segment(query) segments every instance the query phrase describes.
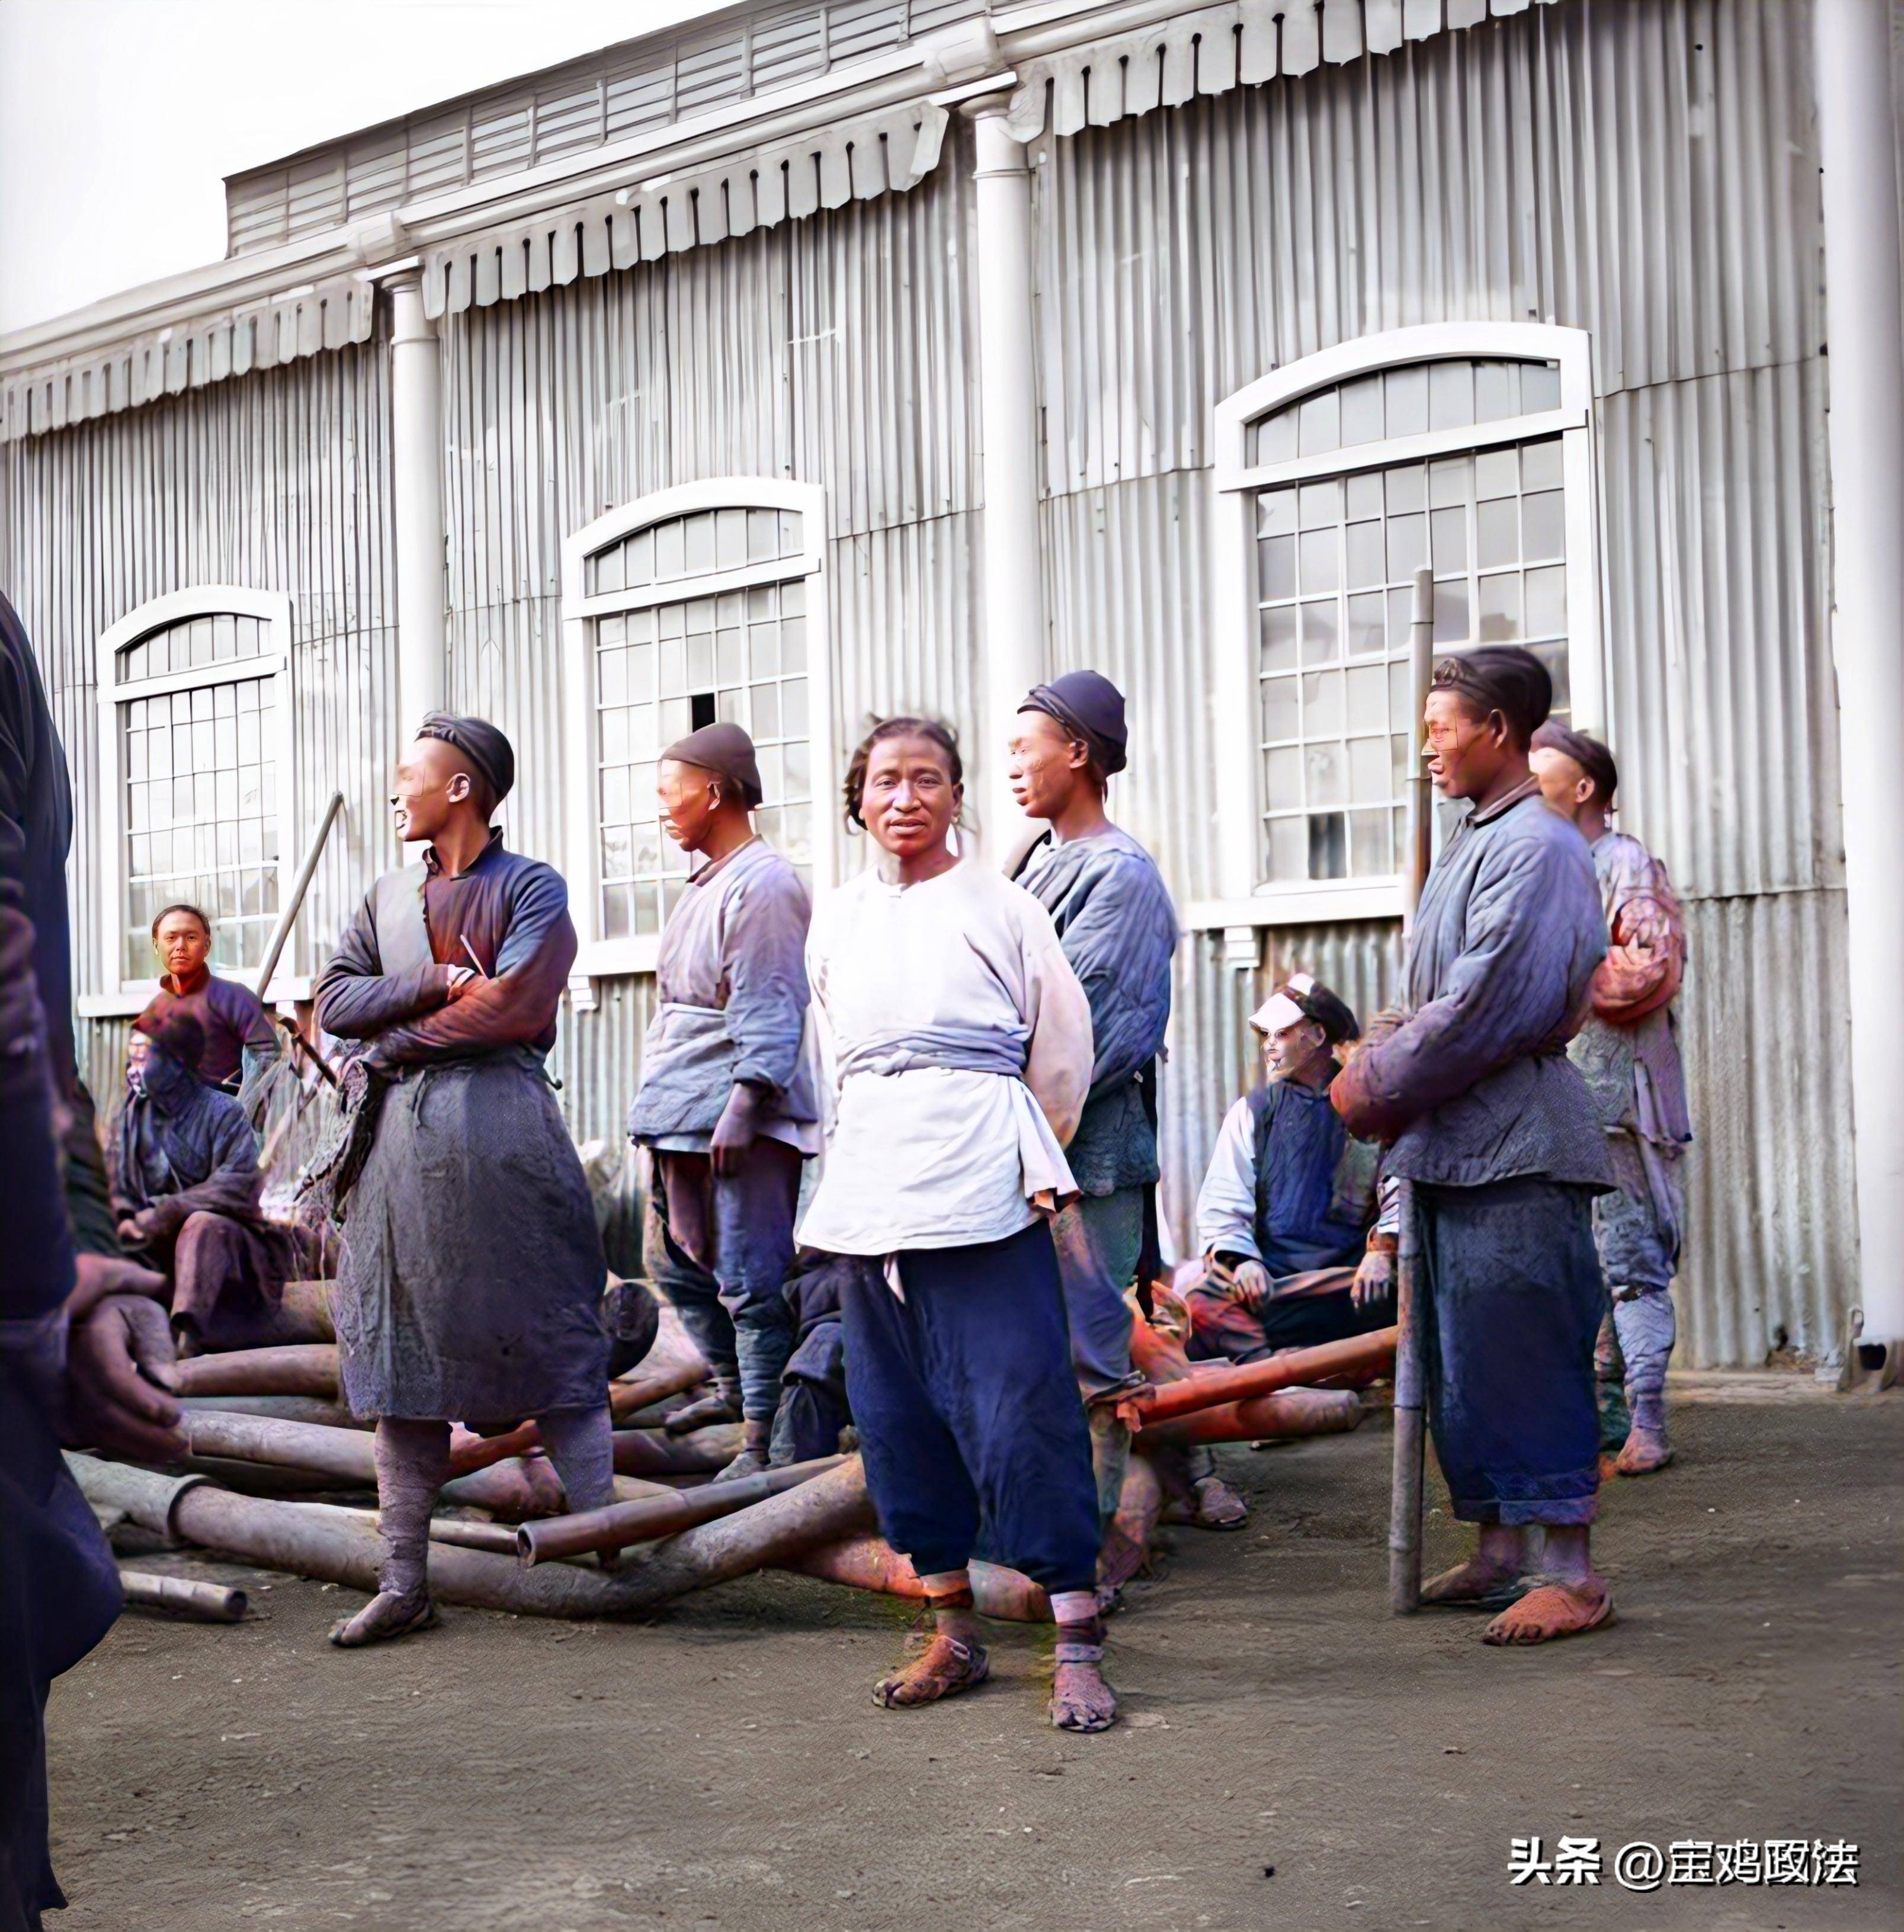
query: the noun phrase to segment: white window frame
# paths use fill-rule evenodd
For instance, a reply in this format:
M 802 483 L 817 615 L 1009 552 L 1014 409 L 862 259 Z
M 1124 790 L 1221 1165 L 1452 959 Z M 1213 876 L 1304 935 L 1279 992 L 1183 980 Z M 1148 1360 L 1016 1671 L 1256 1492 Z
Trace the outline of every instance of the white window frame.
M 580 944 L 571 984 L 580 1004 L 589 1003 L 580 981 L 652 973 L 659 953 L 658 934 L 610 939 L 602 937 L 596 776 L 598 750 L 592 619 L 776 583 L 799 580 L 805 586 L 808 639 L 808 740 L 814 783 L 811 876 L 815 893 L 835 883 L 835 843 L 824 818 L 835 767 L 832 638 L 828 596 L 826 495 L 822 486 L 776 478 L 725 478 L 700 481 L 656 492 L 607 512 L 571 534 L 564 543 L 562 603 L 566 736 L 571 774 L 565 804 L 565 836 L 571 910 Z M 801 516 L 802 549 L 793 556 L 597 596 L 587 595 L 586 562 L 595 554 L 649 526 L 700 510 L 739 508 L 788 510 Z
M 278 904 L 281 913 L 294 881 L 292 656 L 292 620 L 289 596 L 229 585 L 199 586 L 166 594 L 128 613 L 100 635 L 95 662 L 98 741 L 99 915 L 103 959 L 102 993 L 79 1001 L 81 1014 L 90 1017 L 137 1013 L 159 989 L 157 974 L 136 980 L 123 973 L 127 935 L 124 860 L 126 837 L 124 741 L 119 707 L 136 700 L 272 676 L 280 680 L 274 703 L 271 745 L 277 795 Z M 116 681 L 118 656 L 150 635 L 184 620 L 221 614 L 257 619 L 266 627 L 268 647 L 258 655 L 119 684 Z M 280 964 L 266 995 L 267 1003 L 298 997 L 304 986 Z
M 1563 448 L 1570 716 L 1579 729 L 1603 728 L 1604 690 L 1591 338 L 1585 331 L 1553 325 L 1484 322 L 1431 324 L 1366 335 L 1303 358 L 1251 383 L 1216 406 L 1211 550 L 1217 680 L 1212 695 L 1217 781 L 1219 898 L 1188 908 L 1192 928 L 1231 932 L 1231 957 L 1254 964 L 1255 927 L 1400 916 L 1404 890 L 1400 878 L 1274 884 L 1258 876 L 1262 811 L 1258 745 L 1254 555 L 1255 494 L 1265 488 L 1559 436 Z M 1309 394 L 1391 367 L 1454 359 L 1557 362 L 1561 384 L 1558 408 L 1478 424 L 1371 442 L 1271 466 L 1251 463 L 1249 432 L 1261 418 Z

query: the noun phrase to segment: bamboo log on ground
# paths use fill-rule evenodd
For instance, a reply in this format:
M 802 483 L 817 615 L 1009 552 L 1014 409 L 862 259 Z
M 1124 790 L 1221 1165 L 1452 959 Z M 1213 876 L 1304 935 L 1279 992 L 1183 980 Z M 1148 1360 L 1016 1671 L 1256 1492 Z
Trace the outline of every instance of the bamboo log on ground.
M 523 1526 L 514 1532 L 514 1550 L 525 1567 L 592 1551 L 613 1551 L 675 1534 L 728 1514 L 798 1486 L 842 1465 L 845 1458 L 833 1456 L 795 1464 L 684 1492 L 679 1491 Z
M 245 1591 L 239 1588 L 155 1573 L 121 1569 L 119 1574 L 127 1605 L 181 1614 L 196 1622 L 235 1623 L 243 1619 L 249 1603 Z
M 259 1416 L 339 1428 L 373 1429 L 373 1420 L 355 1418 L 344 1404 L 316 1397 L 293 1395 L 252 1395 L 220 1394 L 181 1396 L 181 1405 L 188 1411 L 208 1411 Z
M 175 1368 L 177 1392 L 181 1394 L 300 1395 L 335 1401 L 339 1396 L 337 1345 L 307 1343 L 198 1355 L 178 1362 Z
M 877 1536 L 864 1536 L 822 1546 L 775 1567 L 853 1588 L 923 1602 L 925 1587 L 911 1562 Z M 1002 1620 L 1032 1622 L 1051 1622 L 1050 1600 L 1045 1589 L 1017 1570 L 975 1560 L 968 1565 L 975 1609 L 980 1615 Z
M 685 1393 L 704 1382 L 711 1371 L 673 1306 L 661 1302 L 656 1336 L 645 1358 L 624 1378 L 609 1385 L 611 1410 L 617 1423 L 625 1422 L 639 1410 L 667 1397 Z
M 691 1529 L 624 1563 L 614 1575 L 562 1564 L 525 1570 L 511 1558 L 433 1542 L 429 1559 L 430 1588 L 440 1600 L 523 1614 L 571 1618 L 642 1615 L 690 1592 L 791 1560 L 809 1550 L 856 1536 L 871 1528 L 872 1511 L 857 1456 L 823 1476 L 712 1522 Z M 197 1478 L 172 1477 L 73 1453 L 67 1459 L 88 1499 L 158 1533 L 260 1564 L 373 1593 L 383 1551 L 382 1538 L 366 1525 L 295 1504 L 239 1496 Z
M 185 1472 L 205 1478 L 246 1494 L 270 1497 L 328 1493 L 341 1490 L 355 1490 L 373 1486 L 367 1484 L 289 1466 L 218 1456 L 187 1455 L 179 1466 Z
M 1138 1446 L 1166 1444 L 1183 1445 L 1286 1439 L 1352 1431 L 1360 1425 L 1364 1411 L 1354 1390 L 1293 1388 L 1196 1411 L 1144 1430 L 1134 1439 Z
M 1288 1349 L 1256 1362 L 1210 1368 L 1171 1383 L 1140 1389 L 1120 1406 L 1120 1412 L 1140 1430 L 1194 1412 L 1299 1386 L 1312 1388 L 1323 1382 L 1383 1375 L 1393 1367 L 1398 1330 L 1393 1327 L 1308 1348 Z

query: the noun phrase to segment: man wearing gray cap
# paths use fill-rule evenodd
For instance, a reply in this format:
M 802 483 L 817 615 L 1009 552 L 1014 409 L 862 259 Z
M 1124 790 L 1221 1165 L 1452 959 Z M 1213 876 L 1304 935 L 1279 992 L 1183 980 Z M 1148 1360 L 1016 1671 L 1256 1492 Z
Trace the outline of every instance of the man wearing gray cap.
M 737 724 L 720 721 L 697 730 L 664 752 L 657 775 L 663 826 L 677 844 L 703 861 L 667 919 L 657 963 L 658 1005 L 644 1043 L 641 1081 L 628 1120 L 630 1138 L 650 1150 L 651 1168 L 643 1256 L 651 1281 L 670 1299 L 710 1365 L 715 1393 L 670 1420 L 677 1430 L 739 1416 L 744 1424 L 744 1448 L 721 1475 L 739 1476 L 766 1468 L 782 1377 L 796 1340 L 793 1316 L 780 1291 L 794 1255 L 793 1226 L 804 1161 L 819 1152 L 818 1097 L 806 1048 L 808 893 L 793 866 L 754 832 L 751 813 L 763 802 L 754 744 Z
M 1137 1275 L 1159 1174 L 1155 1080 L 1171 1005 L 1171 963 L 1179 930 L 1169 892 L 1150 853 L 1105 814 L 1108 780 L 1126 765 L 1127 733 L 1123 694 L 1097 671 L 1070 671 L 1032 691 L 1020 708 L 1009 748 L 1011 789 L 1021 809 L 1051 828 L 1019 869 L 1016 879 L 1045 906 L 1090 1002 L 1094 1052 L 1093 1088 L 1066 1155 L 1080 1196 L 1058 1216 L 1054 1230 L 1078 1380 L 1089 1408 L 1101 1514 L 1114 1514 L 1128 1459 L 1128 1433 L 1114 1416 L 1115 1397 L 1139 1379 L 1131 1360 L 1132 1315 L 1123 1296 Z
M 331 1632 L 332 1642 L 352 1648 L 403 1635 L 434 1621 L 426 1573 L 430 1514 L 448 1468 L 451 1420 L 492 1435 L 532 1416 L 574 1512 L 613 1499 L 613 1444 L 606 1391 L 610 1346 L 598 1311 L 607 1272 L 587 1183 L 550 1089 L 544 1063 L 555 1041 L 559 1003 L 578 946 L 562 877 L 548 866 L 507 850 L 490 818 L 514 784 L 514 755 L 505 735 L 484 720 L 431 713 L 398 766 L 391 802 L 400 840 L 426 844 L 423 862 L 378 879 L 313 990 L 319 1024 L 336 1036 L 364 1042 L 346 1066 L 344 1132 L 314 1166 L 312 1181 L 345 1232 L 337 1315 L 342 1391 L 356 1415 L 374 1418 L 380 1525 L 387 1551 L 375 1599 Z

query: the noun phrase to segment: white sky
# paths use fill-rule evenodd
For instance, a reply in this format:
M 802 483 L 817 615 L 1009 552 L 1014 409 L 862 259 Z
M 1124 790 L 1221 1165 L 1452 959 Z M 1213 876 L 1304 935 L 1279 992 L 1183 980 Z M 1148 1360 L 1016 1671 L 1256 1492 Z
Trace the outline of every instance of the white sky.
M 64 312 L 121 290 L 220 257 L 225 251 L 222 176 L 396 115 L 712 10 L 718 0 L 0 0 L 0 333 Z

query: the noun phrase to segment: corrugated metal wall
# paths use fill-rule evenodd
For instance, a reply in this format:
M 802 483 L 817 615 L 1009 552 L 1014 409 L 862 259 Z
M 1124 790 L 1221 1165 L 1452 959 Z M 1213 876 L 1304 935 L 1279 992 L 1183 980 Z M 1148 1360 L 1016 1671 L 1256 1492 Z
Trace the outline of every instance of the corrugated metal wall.
M 1270 368 L 1360 334 L 1444 319 L 1550 320 L 1591 331 L 1596 360 L 1611 734 L 1623 761 L 1623 820 L 1659 849 L 1693 902 L 1693 964 L 1683 1005 L 1701 1141 L 1693 1160 L 1683 1360 L 1756 1362 L 1777 1340 L 1822 1355 L 1840 1345 L 1855 1256 L 1848 1088 L 1836 1047 L 1793 1054 L 1770 989 L 1804 986 L 1807 1011 L 1842 1012 L 1844 947 L 1836 704 L 1825 620 L 1823 314 L 1807 8 L 1769 0 L 1666 0 L 1643 7 L 1569 0 L 1360 62 L 1034 144 L 1052 651 L 1060 664 L 1096 664 L 1127 685 L 1140 730 L 1165 754 L 1120 780 L 1114 808 L 1159 854 L 1180 898 L 1215 895 L 1211 718 L 1233 695 L 1213 687 L 1205 545 L 1214 404 Z M 1246 1076 L 1241 1018 L 1272 976 L 1300 964 L 1369 1000 L 1392 988 L 1397 937 L 1390 926 L 1270 931 L 1255 983 L 1222 964 L 1213 936 L 1193 938 L 1182 958 L 1168 1108 L 1168 1211 L 1180 1231 L 1222 1106 Z
M 1824 1354 L 1839 1342 L 1854 1244 L 1843 1040 L 1794 1037 L 1789 1012 L 1842 1012 L 1843 948 L 1834 700 L 1824 622 L 1822 319 L 1807 10 L 1767 0 L 1666 0 L 1643 8 L 1569 0 L 1360 62 L 1034 144 L 1048 606 L 1054 665 L 1095 663 L 1125 684 L 1145 748 L 1114 804 L 1158 853 L 1180 901 L 1212 894 L 1215 794 L 1208 554 L 1210 412 L 1220 398 L 1278 364 L 1360 333 L 1435 319 L 1549 317 L 1593 331 L 1597 366 L 1610 701 L 1630 823 L 1663 850 L 1690 896 L 1694 950 L 1684 1018 L 1702 1142 L 1693 1162 L 1684 1348 L 1693 1363 L 1756 1361 L 1778 1342 Z M 916 704 L 976 730 L 981 530 L 971 306 L 969 130 L 956 123 L 941 167 L 914 190 L 451 319 L 444 326 L 451 691 L 517 737 L 525 781 L 510 813 L 517 842 L 556 856 L 566 757 L 556 693 L 562 540 L 601 512 L 668 484 L 720 475 L 790 476 L 827 488 L 837 734 L 845 744 L 868 712 Z M 380 763 L 391 731 L 383 359 L 373 344 L 9 448 L 0 463 L 1 568 L 46 650 L 85 806 L 90 803 L 92 641 L 111 620 L 157 591 L 217 576 L 289 591 L 298 609 L 300 812 L 338 779 L 351 799 L 350 843 L 321 878 L 310 949 L 385 855 Z M 1180 1234 L 1216 1121 L 1251 1072 L 1244 1018 L 1268 980 L 1306 965 L 1369 1010 L 1393 995 L 1397 935 L 1384 922 L 1270 932 L 1258 974 L 1225 966 L 1216 934 L 1186 939 L 1166 1090 L 1167 1208 Z M 617 1136 L 652 989 L 625 981 L 566 1021 L 555 1064 L 578 1138 Z
M 79 991 L 100 991 L 105 976 L 97 914 L 96 645 L 103 631 L 130 610 L 164 592 L 214 583 L 286 592 L 292 601 L 295 784 L 289 820 L 295 859 L 334 788 L 345 792 L 346 817 L 332 835 L 298 932 L 291 970 L 307 974 L 319 964 L 368 878 L 391 861 L 395 849 L 384 803 L 394 702 L 394 592 L 388 500 L 387 356 L 375 341 L 0 448 L 0 578 L 34 638 L 71 768 L 80 817 L 72 868 Z

